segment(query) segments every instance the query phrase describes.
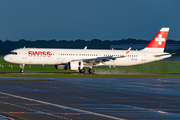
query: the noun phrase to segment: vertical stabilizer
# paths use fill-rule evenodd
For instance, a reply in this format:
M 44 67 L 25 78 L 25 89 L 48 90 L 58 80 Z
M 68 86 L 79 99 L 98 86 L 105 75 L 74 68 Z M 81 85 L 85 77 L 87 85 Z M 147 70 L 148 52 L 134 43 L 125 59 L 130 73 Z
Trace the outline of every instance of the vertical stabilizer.
M 161 29 L 156 35 L 150 42 L 146 47 L 146 48 L 143 49 L 143 51 L 152 51 L 159 52 L 163 52 L 165 47 L 166 42 L 169 30 L 169 28 L 161 28 Z

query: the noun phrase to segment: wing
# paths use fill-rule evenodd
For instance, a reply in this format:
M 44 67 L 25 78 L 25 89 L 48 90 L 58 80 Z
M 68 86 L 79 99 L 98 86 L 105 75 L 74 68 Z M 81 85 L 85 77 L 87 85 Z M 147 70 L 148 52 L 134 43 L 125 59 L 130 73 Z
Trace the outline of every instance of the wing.
M 122 58 L 126 57 L 126 56 L 130 51 L 131 48 L 130 48 L 126 51 L 125 55 L 122 55 L 118 57 L 111 56 L 103 57 L 99 57 L 93 58 L 85 59 L 71 60 L 74 61 L 81 61 L 85 63 L 86 65 L 91 66 L 98 65 L 96 64 L 107 62 L 112 60 L 116 60 L 118 58 Z
M 106 56 L 108 57 L 99 57 L 87 59 L 83 59 L 73 60 L 71 61 L 79 61 L 83 62 L 85 66 L 94 66 L 101 63 L 107 62 L 112 60 L 116 60 L 118 58 L 124 58 L 125 56 L 116 57 L 110 56 Z

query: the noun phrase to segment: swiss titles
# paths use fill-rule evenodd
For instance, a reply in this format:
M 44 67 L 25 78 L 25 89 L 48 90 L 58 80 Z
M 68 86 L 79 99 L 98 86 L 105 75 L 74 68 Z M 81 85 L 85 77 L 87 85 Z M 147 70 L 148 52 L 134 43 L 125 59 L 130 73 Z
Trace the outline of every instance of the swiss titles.
M 52 55 L 50 51 L 28 51 L 29 58 L 30 57 L 50 57 Z

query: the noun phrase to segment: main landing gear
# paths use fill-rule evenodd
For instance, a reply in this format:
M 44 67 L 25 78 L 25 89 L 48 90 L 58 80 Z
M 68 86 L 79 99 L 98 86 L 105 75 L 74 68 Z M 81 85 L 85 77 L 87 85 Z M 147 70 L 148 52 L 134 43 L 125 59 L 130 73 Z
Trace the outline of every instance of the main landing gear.
M 91 68 L 88 70 L 89 74 L 94 74 L 95 70 L 92 68 Z M 81 69 L 78 71 L 81 73 L 85 73 L 85 68 Z
M 81 73 L 85 73 L 85 68 L 83 68 L 78 71 Z
M 89 71 L 89 74 L 94 74 L 95 70 L 92 68 L 91 68 L 87 71 Z

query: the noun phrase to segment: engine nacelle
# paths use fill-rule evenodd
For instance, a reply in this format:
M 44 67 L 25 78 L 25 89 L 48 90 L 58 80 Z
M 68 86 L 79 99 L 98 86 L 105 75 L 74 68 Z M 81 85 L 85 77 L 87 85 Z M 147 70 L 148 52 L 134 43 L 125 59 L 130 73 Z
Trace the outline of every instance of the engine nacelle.
M 59 65 L 55 65 L 55 68 L 58 70 L 67 70 L 68 66 L 66 65 L 61 64 Z
M 68 63 L 68 66 L 70 70 L 79 70 L 83 69 L 84 65 L 83 66 L 83 62 L 76 61 L 72 61 Z

